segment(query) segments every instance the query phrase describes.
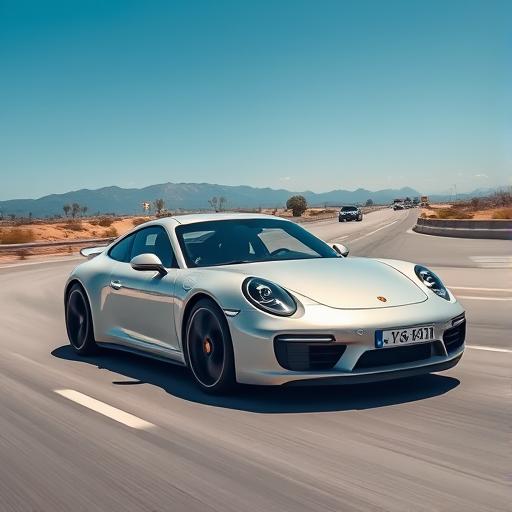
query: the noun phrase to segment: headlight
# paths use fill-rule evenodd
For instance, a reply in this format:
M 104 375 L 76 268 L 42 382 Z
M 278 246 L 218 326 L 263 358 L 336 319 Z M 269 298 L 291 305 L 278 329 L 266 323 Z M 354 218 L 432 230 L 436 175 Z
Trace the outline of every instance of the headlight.
M 449 294 L 447 290 L 443 284 L 441 280 L 435 273 L 428 269 L 420 265 L 416 265 L 414 270 L 417 276 L 423 283 L 426 286 L 439 296 L 447 300 L 450 300 Z
M 298 308 L 292 296 L 282 288 L 276 284 L 261 278 L 250 277 L 243 282 L 242 289 L 244 294 L 249 301 L 258 308 L 275 315 L 284 316 L 289 316 L 294 314 Z

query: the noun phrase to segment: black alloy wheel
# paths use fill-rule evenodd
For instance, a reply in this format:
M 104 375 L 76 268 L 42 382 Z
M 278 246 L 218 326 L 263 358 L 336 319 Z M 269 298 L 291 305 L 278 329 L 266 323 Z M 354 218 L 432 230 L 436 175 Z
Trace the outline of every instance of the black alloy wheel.
M 186 356 L 187 362 L 196 382 L 203 391 L 216 394 L 226 392 L 234 386 L 235 380 L 234 358 L 232 344 L 226 319 L 221 309 L 211 299 L 201 299 L 192 309 L 187 322 L 186 335 Z
M 92 319 L 88 300 L 82 288 L 77 284 L 73 285 L 68 294 L 66 304 L 66 316 L 65 314 L 67 332 L 70 343 L 74 350 L 78 353 L 84 355 L 93 353 L 96 349 L 96 343 L 94 339 Z

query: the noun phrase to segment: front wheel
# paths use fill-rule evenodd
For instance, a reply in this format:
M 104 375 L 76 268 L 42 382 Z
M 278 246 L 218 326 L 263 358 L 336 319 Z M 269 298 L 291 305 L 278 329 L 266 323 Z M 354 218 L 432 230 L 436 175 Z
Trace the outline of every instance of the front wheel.
M 186 333 L 186 351 L 185 355 L 187 363 L 197 384 L 203 391 L 213 394 L 225 393 L 231 390 L 236 384 L 234 358 L 231 338 L 226 320 L 223 313 L 212 299 L 201 299 L 192 309 L 187 322 Z
M 94 337 L 92 318 L 89 303 L 86 294 L 80 285 L 76 284 L 71 287 L 68 294 L 66 303 L 65 312 L 66 327 L 69 340 L 71 345 L 76 352 L 82 355 L 86 355 L 94 353 L 97 347 Z

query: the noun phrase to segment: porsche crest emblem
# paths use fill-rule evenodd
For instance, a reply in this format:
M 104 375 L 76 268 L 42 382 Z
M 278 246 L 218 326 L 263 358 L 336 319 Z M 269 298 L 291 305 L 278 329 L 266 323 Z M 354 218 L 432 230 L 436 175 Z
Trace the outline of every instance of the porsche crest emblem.
M 382 302 L 387 302 L 387 299 L 385 297 L 381 296 L 377 296 L 377 299 Z

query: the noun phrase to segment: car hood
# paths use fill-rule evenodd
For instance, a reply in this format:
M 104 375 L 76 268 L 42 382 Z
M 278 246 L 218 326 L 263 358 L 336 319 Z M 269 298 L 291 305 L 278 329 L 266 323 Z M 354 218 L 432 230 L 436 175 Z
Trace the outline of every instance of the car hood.
M 288 290 L 306 297 L 329 307 L 343 309 L 367 309 L 391 307 L 417 303 L 427 300 L 427 295 L 408 277 L 388 264 L 376 260 L 364 258 L 321 258 L 315 259 L 255 263 L 240 265 L 230 269 L 252 276 L 264 278 L 276 283 Z

